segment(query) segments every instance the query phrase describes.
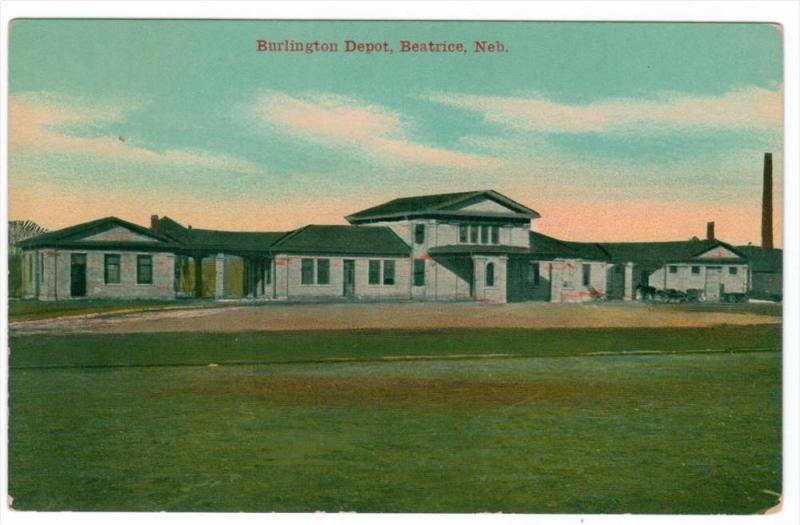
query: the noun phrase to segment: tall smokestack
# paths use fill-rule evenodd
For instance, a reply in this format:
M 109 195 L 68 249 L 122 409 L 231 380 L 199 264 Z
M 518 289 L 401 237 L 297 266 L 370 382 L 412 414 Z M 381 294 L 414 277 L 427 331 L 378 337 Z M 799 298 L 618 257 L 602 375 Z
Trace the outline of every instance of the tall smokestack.
M 765 153 L 764 158 L 763 184 L 762 207 L 762 248 L 769 249 L 773 249 L 773 238 L 772 183 L 772 153 Z
M 710 241 L 715 239 L 715 223 L 712 221 L 708 222 L 707 223 L 707 228 L 706 239 Z

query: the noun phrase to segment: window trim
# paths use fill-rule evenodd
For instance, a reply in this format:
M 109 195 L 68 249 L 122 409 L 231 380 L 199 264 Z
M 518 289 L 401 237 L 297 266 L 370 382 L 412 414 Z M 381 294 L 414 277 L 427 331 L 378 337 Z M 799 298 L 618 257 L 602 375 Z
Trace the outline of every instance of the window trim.
M 300 284 L 303 286 L 309 286 L 315 284 L 314 280 L 315 276 L 315 258 L 300 258 Z M 306 279 L 307 274 L 311 279 Z
M 136 284 L 141 285 L 152 286 L 154 283 L 154 265 L 153 256 L 149 254 L 137 254 L 136 259 Z M 149 277 L 149 281 L 141 281 L 141 261 L 149 259 L 149 269 L 150 273 Z
M 396 285 L 396 269 L 395 260 L 383 260 L 382 263 L 383 268 L 382 274 L 382 278 L 381 282 L 383 286 L 392 286 Z M 390 275 L 387 275 L 387 269 L 391 269 Z M 391 282 L 387 282 L 387 277 L 390 277 Z
M 330 258 L 319 258 L 315 260 L 315 276 L 316 280 L 315 284 L 320 285 L 330 285 Z M 322 278 L 321 278 L 324 274 L 324 283 Z M 325 273 L 323 274 L 322 271 L 323 267 Z
M 479 229 L 479 225 L 475 224 L 470 224 L 470 230 L 469 243 L 472 244 L 478 244 L 480 234 Z
M 490 235 L 489 230 L 489 225 L 485 224 L 481 224 L 483 225 L 480 225 L 480 244 L 489 244 Z
M 414 259 L 413 268 L 413 286 L 420 287 L 425 286 L 425 259 Z
M 379 286 L 381 283 L 381 277 L 382 273 L 381 268 L 381 261 L 376 259 L 370 259 L 368 262 L 368 285 L 373 286 Z
M 122 259 L 121 254 L 107 253 L 104 256 L 104 285 L 118 285 L 122 283 L 122 271 L 121 273 Z M 116 265 L 117 277 L 117 281 L 109 281 L 109 260 L 112 258 L 116 258 L 117 262 Z
M 582 286 L 587 287 L 591 286 L 591 264 L 584 263 L 582 266 Z
M 425 223 L 416 223 L 414 230 L 414 244 L 425 244 Z

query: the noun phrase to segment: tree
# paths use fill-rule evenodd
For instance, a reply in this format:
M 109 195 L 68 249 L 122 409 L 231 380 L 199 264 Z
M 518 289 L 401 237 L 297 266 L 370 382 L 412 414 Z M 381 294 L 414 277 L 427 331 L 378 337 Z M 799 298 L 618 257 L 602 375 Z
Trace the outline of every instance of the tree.
M 8 238 L 9 246 L 12 247 L 18 243 L 29 238 L 34 237 L 47 232 L 48 230 L 29 220 L 15 220 L 8 223 Z

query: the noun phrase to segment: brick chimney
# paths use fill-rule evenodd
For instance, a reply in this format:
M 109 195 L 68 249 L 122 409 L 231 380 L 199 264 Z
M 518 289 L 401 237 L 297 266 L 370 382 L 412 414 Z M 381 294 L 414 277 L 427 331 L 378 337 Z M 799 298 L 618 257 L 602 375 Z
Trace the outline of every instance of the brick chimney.
M 765 153 L 764 158 L 763 184 L 762 205 L 762 248 L 769 249 L 773 249 L 773 222 L 772 173 L 772 153 Z
M 150 220 L 150 228 L 152 231 L 156 231 L 158 227 L 159 220 L 159 216 L 157 215 L 151 215 Z
M 707 222 L 707 225 L 706 240 L 715 240 L 715 222 L 713 221 L 709 221 L 711 222 Z

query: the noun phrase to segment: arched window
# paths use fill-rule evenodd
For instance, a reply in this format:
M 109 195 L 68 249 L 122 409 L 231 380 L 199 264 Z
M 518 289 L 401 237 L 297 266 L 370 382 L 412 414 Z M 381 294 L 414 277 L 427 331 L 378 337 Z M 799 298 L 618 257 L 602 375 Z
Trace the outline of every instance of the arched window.
M 495 276 L 495 267 L 494 263 L 488 263 L 486 267 L 486 286 L 490 287 L 494 286 Z

